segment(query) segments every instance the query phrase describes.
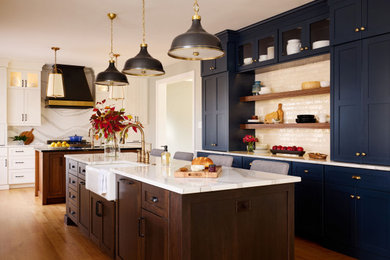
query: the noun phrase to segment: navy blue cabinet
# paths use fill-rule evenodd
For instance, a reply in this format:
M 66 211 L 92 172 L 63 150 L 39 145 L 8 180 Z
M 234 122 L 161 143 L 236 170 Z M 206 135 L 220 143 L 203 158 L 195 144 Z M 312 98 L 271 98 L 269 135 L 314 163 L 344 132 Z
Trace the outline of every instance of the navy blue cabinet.
M 203 124 L 202 128 L 203 136 L 203 149 L 218 151 L 226 151 L 230 150 L 235 151 L 245 150 L 245 145 L 241 139 L 247 134 L 254 134 L 254 130 L 250 131 L 240 129 L 240 125 L 253 115 L 254 105 L 248 102 L 240 102 L 238 97 L 251 94 L 251 86 L 254 80 L 254 73 L 247 73 L 237 74 L 229 72 L 225 72 L 205 77 L 203 77 L 202 88 L 202 98 Z
M 332 43 L 337 45 L 338 44 L 378 35 L 390 32 L 390 16 L 388 15 L 390 12 L 390 1 L 386 0 L 332 0 L 330 5 L 331 27 L 331 35 Z
M 301 182 L 295 184 L 295 232 L 298 236 L 310 239 L 310 240 L 321 241 L 323 234 L 323 170 L 324 166 L 315 164 L 299 163 L 293 162 L 292 175 L 301 177 Z
M 337 46 L 332 53 L 332 98 L 332 159 L 336 161 L 390 165 L 390 121 L 383 118 L 390 118 L 390 78 L 388 72 L 390 68 L 390 33 L 363 40 Z
M 390 192 L 389 188 L 390 182 L 390 177 L 388 172 L 350 168 L 326 166 L 325 177 L 324 200 L 324 229 L 325 245 L 330 248 L 359 258 L 361 260 L 390 259 Z
M 222 57 L 217 59 L 202 61 L 201 64 L 201 75 L 206 76 L 215 74 L 228 71 L 235 71 L 235 53 L 237 33 L 231 30 L 227 30 L 215 35 L 221 40 L 222 47 L 226 54 Z

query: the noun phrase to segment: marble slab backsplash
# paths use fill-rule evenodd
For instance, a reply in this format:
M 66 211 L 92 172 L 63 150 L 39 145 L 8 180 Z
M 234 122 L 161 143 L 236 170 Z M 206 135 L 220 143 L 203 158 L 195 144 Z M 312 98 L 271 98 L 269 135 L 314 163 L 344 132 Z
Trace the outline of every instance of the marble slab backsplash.
M 301 83 L 307 81 L 330 81 L 330 61 L 326 60 L 302 65 L 289 68 L 285 68 L 256 74 L 255 79 L 261 81 L 263 85 L 272 88 L 272 92 L 281 92 L 301 89 Z M 261 143 L 265 143 L 270 145 L 301 146 L 308 152 L 317 152 L 330 154 L 330 129 L 287 129 L 256 129 L 256 135 Z M 269 100 L 265 101 L 256 101 L 255 108 L 256 115 L 263 119 L 266 114 L 276 111 L 279 102 L 283 104 L 284 117 L 285 123 L 295 123 L 296 116 L 299 114 L 312 114 L 316 115 L 324 113 L 328 115 L 328 123 L 330 112 L 330 94 L 317 95 Z

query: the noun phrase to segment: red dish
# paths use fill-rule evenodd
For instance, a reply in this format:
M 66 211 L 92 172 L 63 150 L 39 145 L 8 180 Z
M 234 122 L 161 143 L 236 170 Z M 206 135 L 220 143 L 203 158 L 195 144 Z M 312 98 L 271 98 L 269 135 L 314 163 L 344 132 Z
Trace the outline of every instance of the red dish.
M 278 153 L 283 154 L 292 154 L 302 156 L 305 154 L 305 151 L 298 151 L 282 150 L 276 150 L 272 149 L 270 150 L 273 155 L 274 153 L 274 155 Z

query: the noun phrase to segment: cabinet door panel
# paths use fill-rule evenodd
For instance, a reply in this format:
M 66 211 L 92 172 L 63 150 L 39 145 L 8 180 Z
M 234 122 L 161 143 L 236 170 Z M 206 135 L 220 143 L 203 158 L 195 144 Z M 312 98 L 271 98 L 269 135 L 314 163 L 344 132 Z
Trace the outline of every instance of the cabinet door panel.
M 358 189 L 357 194 L 360 198 L 357 202 L 357 217 L 359 234 L 358 232 L 358 242 L 359 248 L 363 251 L 370 252 L 371 254 L 375 253 L 384 256 L 389 256 L 390 254 L 390 194 L 381 192 L 362 189 Z
M 361 157 L 355 155 L 361 152 L 363 139 L 361 131 L 362 131 L 361 90 L 361 46 L 360 41 L 336 47 L 333 54 L 333 84 L 334 86 L 332 96 L 333 103 L 332 146 L 332 159 L 348 162 L 361 162 Z
M 345 1 L 340 1 L 331 6 L 331 37 L 333 44 L 338 44 L 355 40 L 360 39 L 361 33 L 354 30 L 361 27 L 361 0 L 343 0 Z
M 32 126 L 37 126 L 41 125 L 41 96 L 40 89 L 26 89 L 24 90 L 25 94 L 25 124 Z
M 19 126 L 24 124 L 24 89 L 20 88 L 8 88 L 7 99 L 8 103 L 7 112 L 8 125 L 13 126 Z
M 167 219 L 158 216 L 143 209 L 142 211 L 142 215 L 144 223 L 144 236 L 142 246 L 143 260 L 153 260 L 157 259 L 162 260 L 168 260 L 168 223 Z
M 49 181 L 48 179 L 49 184 L 48 185 L 48 197 L 50 198 L 61 197 L 65 197 L 66 184 L 65 173 L 66 169 L 65 165 L 65 161 L 64 154 L 62 153 L 52 153 L 48 156 L 50 156 L 49 160 L 50 164 L 50 174 L 48 175 Z M 78 185 L 77 184 L 77 179 L 76 182 L 74 185 Z M 76 187 L 75 191 L 76 189 L 77 191 L 77 186 Z
M 101 241 L 102 237 L 102 209 L 103 211 L 102 203 L 98 195 L 97 195 L 92 192 L 90 192 L 90 206 L 91 214 L 90 212 L 91 217 L 90 221 L 90 237 L 93 242 L 100 246 Z
M 364 130 L 363 135 L 365 138 L 363 152 L 367 154 L 362 161 L 366 163 L 381 164 L 390 164 L 390 140 L 389 136 L 390 130 L 390 121 L 384 118 L 390 118 L 390 74 L 387 72 L 390 71 L 390 34 L 374 37 L 363 41 L 363 100 Z
M 102 233 L 101 246 L 103 250 L 104 251 L 109 255 L 114 258 L 115 250 L 115 202 L 113 201 L 102 200 L 102 208 L 103 206 L 102 215 L 103 215 L 102 220 Z
M 7 167 L 7 158 L 5 157 L 0 157 L 0 185 L 6 185 L 8 184 Z
M 130 179 L 118 176 L 117 179 L 117 190 L 118 194 L 117 207 L 117 258 L 124 260 L 132 260 L 141 259 L 140 250 L 140 240 L 138 226 L 138 222 L 141 215 L 141 183 Z
M 212 149 L 217 140 L 217 130 L 216 111 L 217 107 L 216 98 L 217 91 L 216 78 L 212 76 L 203 79 L 203 84 L 202 88 L 203 92 L 202 104 L 203 108 L 203 149 Z
M 390 32 L 390 15 L 389 17 L 390 9 L 390 1 L 386 0 L 363 0 L 363 19 L 362 26 L 366 27 L 362 33 L 364 38 L 368 37 Z
M 214 150 L 227 151 L 228 149 L 228 129 L 229 131 L 228 122 L 228 93 L 229 89 L 228 84 L 228 74 L 223 73 L 219 75 L 216 79 L 217 89 L 216 95 L 217 99 L 216 100 L 217 105 L 216 109 L 217 109 L 217 136 L 216 149 Z
M 85 181 L 79 179 L 78 182 L 79 187 L 78 192 L 79 215 L 79 227 L 82 231 L 84 233 L 89 235 L 90 219 L 90 201 L 89 196 L 90 198 L 89 190 L 86 189 L 85 185 Z
M 355 205 L 356 199 L 350 197 L 356 193 L 353 187 L 334 184 L 331 185 L 325 185 L 324 200 L 324 233 L 326 244 L 331 247 L 347 254 L 352 254 L 356 245 L 355 236 Z

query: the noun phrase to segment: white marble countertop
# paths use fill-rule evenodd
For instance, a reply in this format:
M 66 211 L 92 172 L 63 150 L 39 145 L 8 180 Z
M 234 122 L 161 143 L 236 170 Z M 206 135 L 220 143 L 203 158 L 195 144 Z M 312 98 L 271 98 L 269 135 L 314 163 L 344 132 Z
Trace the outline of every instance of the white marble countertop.
M 82 154 L 80 155 L 65 155 L 65 157 L 74 160 L 91 165 L 106 164 L 112 164 L 113 168 L 111 169 L 114 173 L 140 181 L 152 185 L 181 194 L 185 194 L 225 190 L 254 187 L 282 184 L 300 182 L 300 177 L 268 173 L 228 167 L 223 167 L 222 175 L 218 178 L 178 178 L 174 177 L 174 172 L 181 167 L 191 163 L 187 161 L 172 160 L 170 166 L 161 166 L 160 158 L 151 157 L 151 164 L 141 164 L 140 166 L 121 168 L 115 168 L 115 163 L 122 163 L 126 161 L 130 161 L 135 162 L 136 158 L 136 154 L 131 154 L 121 155 L 119 158 L 110 160 L 104 158 L 103 154 Z
M 251 153 L 244 151 L 237 151 L 223 152 L 204 150 L 199 150 L 196 152 L 201 152 L 217 154 L 231 155 L 235 156 L 254 157 L 261 159 L 271 159 L 276 160 L 291 161 L 305 163 L 318 164 L 335 166 L 344 167 L 356 168 L 376 170 L 386 171 L 390 171 L 390 167 L 388 166 L 372 165 L 364 164 L 348 163 L 331 161 L 328 156 L 326 160 L 318 160 L 309 158 L 307 154 L 302 157 L 295 156 L 281 155 L 274 155 L 268 152 L 263 153 L 255 150 L 255 152 Z

